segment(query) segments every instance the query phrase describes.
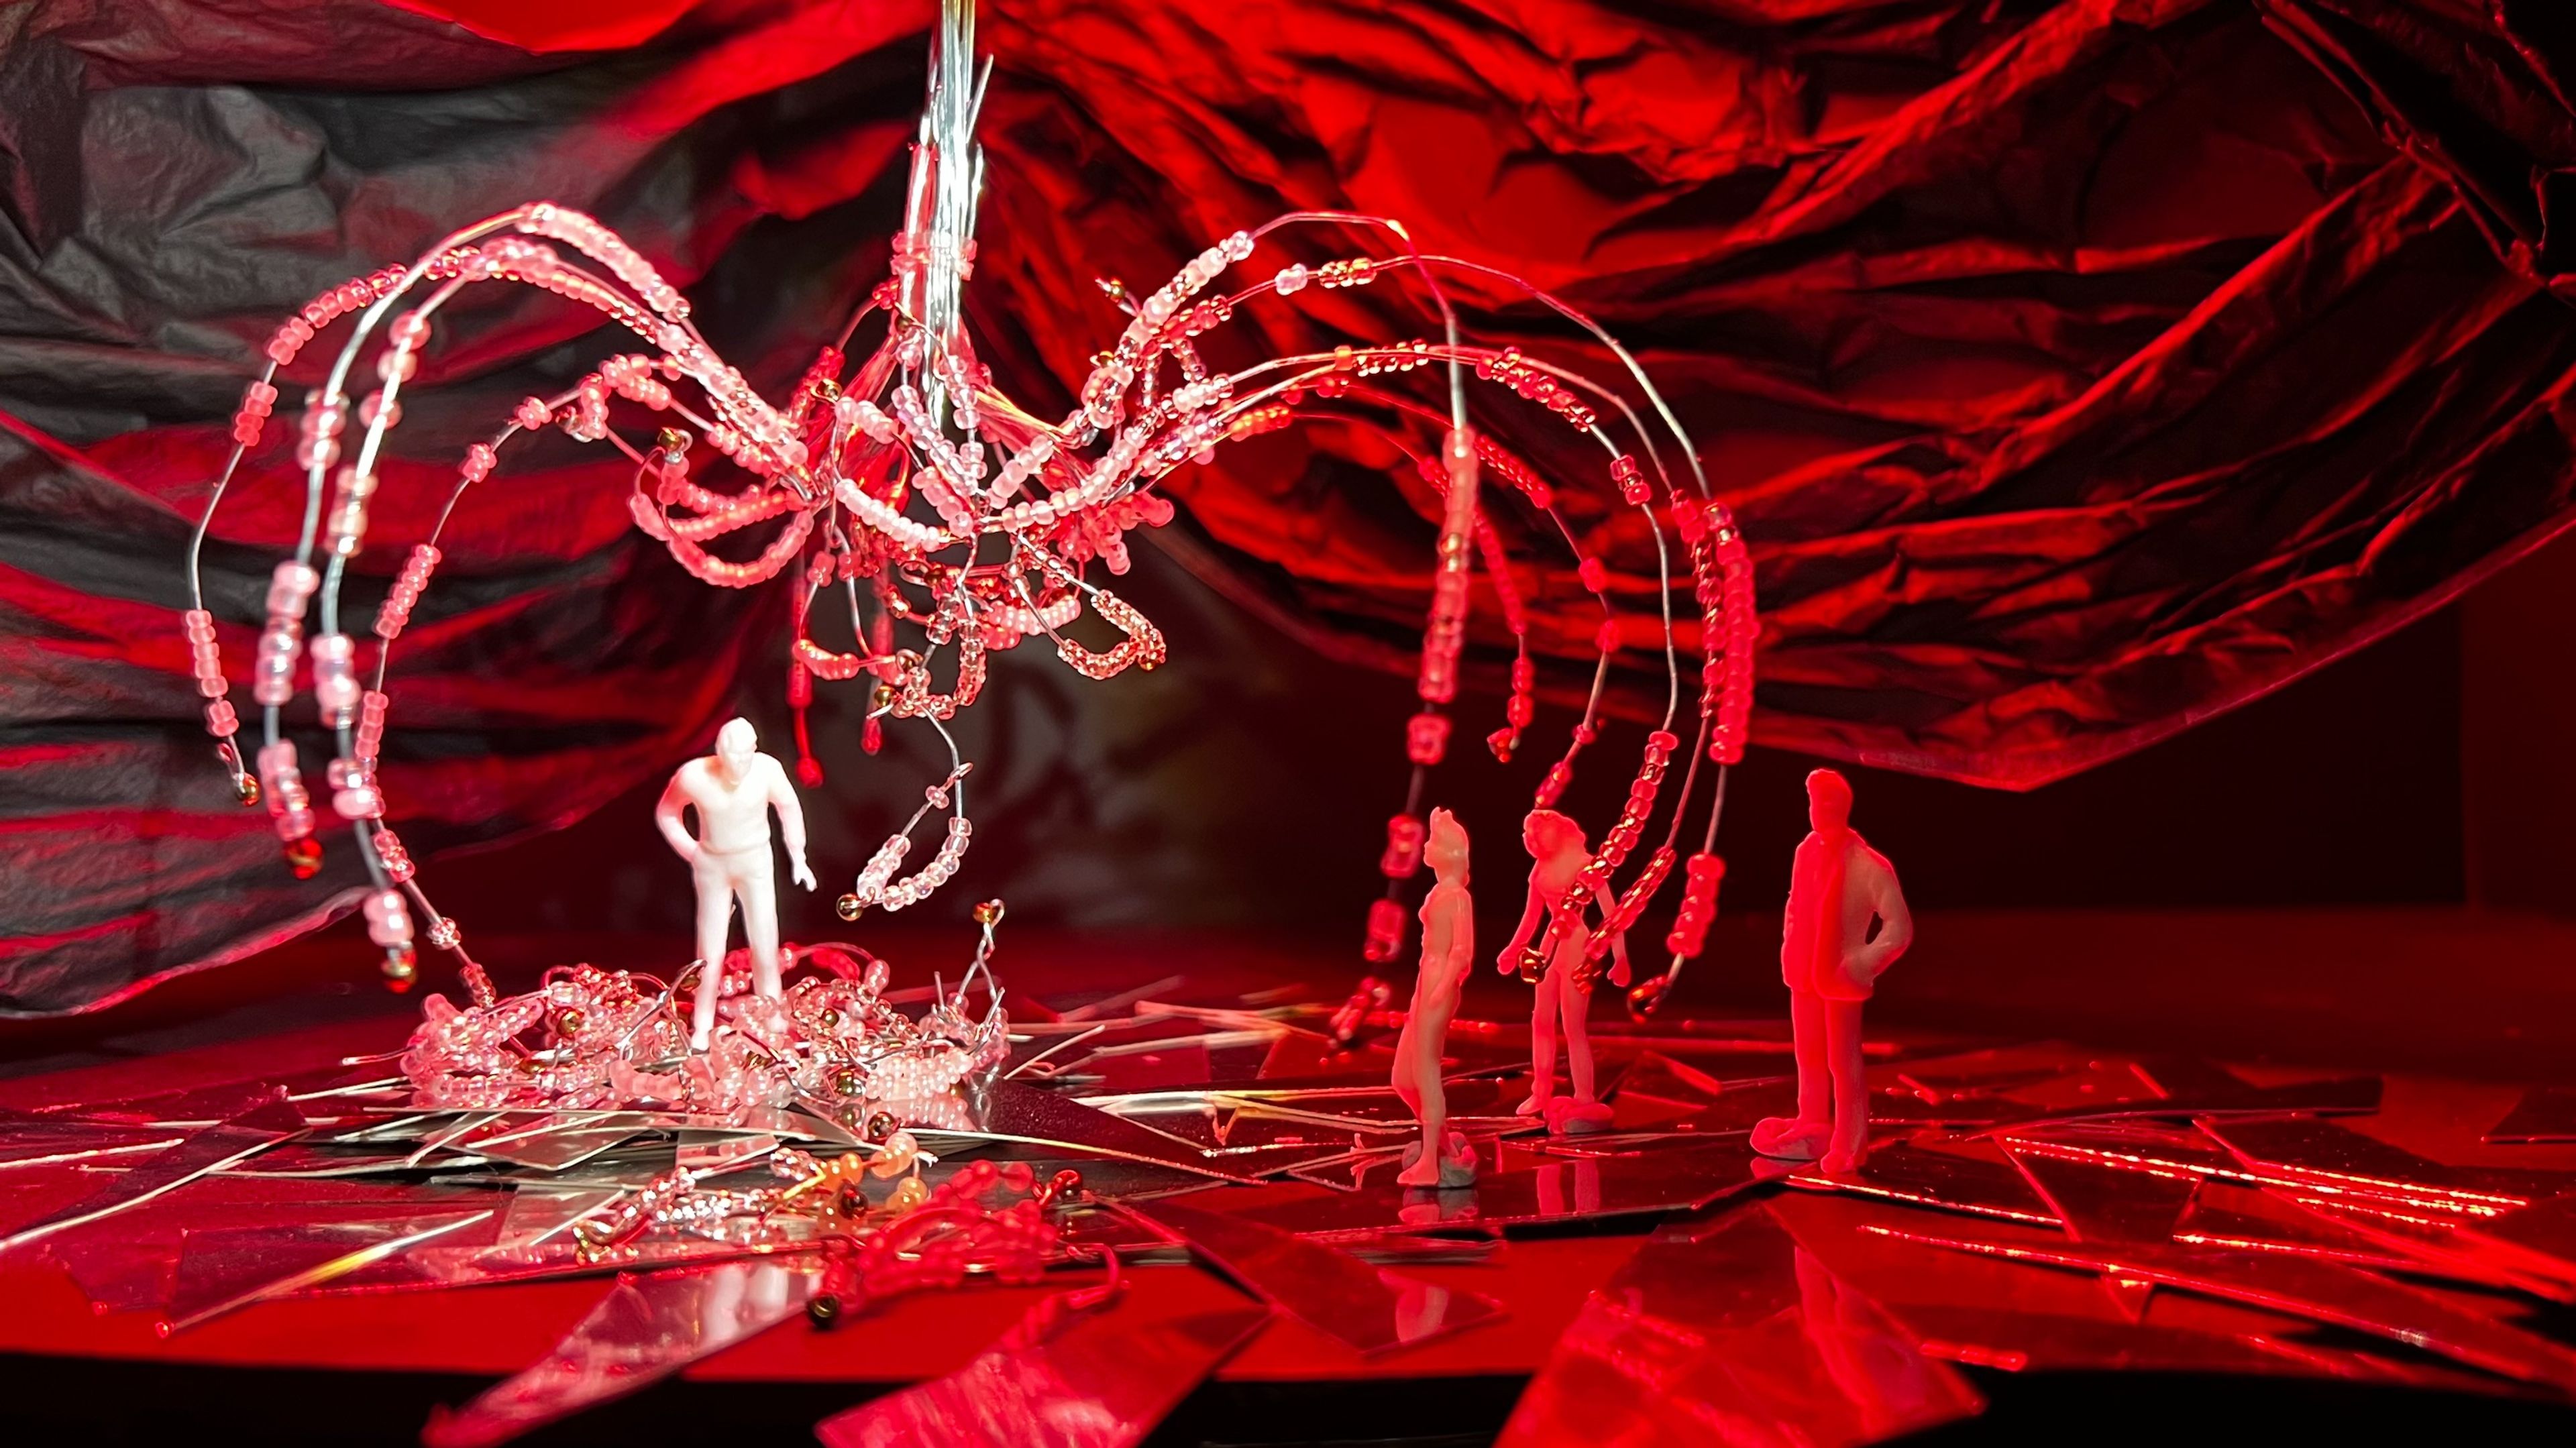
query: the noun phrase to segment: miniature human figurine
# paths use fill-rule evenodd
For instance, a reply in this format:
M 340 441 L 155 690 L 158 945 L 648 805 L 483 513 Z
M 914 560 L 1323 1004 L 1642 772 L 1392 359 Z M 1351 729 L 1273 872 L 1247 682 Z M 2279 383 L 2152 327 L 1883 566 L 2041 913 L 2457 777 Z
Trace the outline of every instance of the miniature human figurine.
M 1569 922 L 1539 980 L 1532 1018 L 1532 1090 L 1516 1114 L 1543 1116 L 1552 1133 L 1598 1132 L 1610 1124 L 1611 1111 L 1595 1094 L 1595 1072 L 1586 1026 L 1591 984 L 1584 971 L 1590 929 L 1579 917 Z M 1520 957 L 1591 861 L 1579 824 L 1562 813 L 1542 807 L 1525 817 L 1522 841 L 1534 860 L 1524 914 L 1497 964 L 1504 974 L 1516 972 Z M 1572 1088 L 1569 1099 L 1554 1100 L 1556 1037 L 1560 1024 L 1564 1033 Z M 1612 984 L 1625 987 L 1630 975 L 1624 933 L 1611 937 Z M 1606 912 L 1616 904 L 1606 887 L 1595 887 L 1595 897 Z
M 781 994 L 779 937 L 768 817 L 775 808 L 796 883 L 811 891 L 817 883 L 805 857 L 805 829 L 800 803 L 780 762 L 758 750 L 755 730 L 747 719 L 736 718 L 721 726 L 713 755 L 689 761 L 676 771 L 656 806 L 655 822 L 674 850 L 693 867 L 696 885 L 698 969 L 691 1039 L 692 1049 L 704 1052 L 712 1035 L 732 914 L 739 900 L 756 995 L 775 997 Z M 683 824 L 683 810 L 697 810 L 699 834 L 692 839 Z
M 1473 921 L 1469 882 L 1469 838 L 1447 809 L 1434 809 L 1430 815 L 1425 857 L 1437 880 L 1421 908 L 1422 948 L 1414 995 L 1396 1046 L 1391 1085 L 1423 1125 L 1422 1141 L 1412 1148 L 1397 1181 L 1404 1186 L 1453 1188 L 1468 1185 L 1475 1180 L 1477 1157 L 1462 1133 L 1445 1131 L 1446 1113 L 1442 1076 L 1445 1036 L 1473 961 Z
M 1848 826 L 1853 794 L 1843 775 L 1821 768 L 1806 778 L 1812 831 L 1797 848 L 1783 931 L 1782 968 L 1790 992 L 1797 1081 L 1797 1117 L 1764 1119 L 1752 1130 L 1751 1145 L 1761 1154 L 1796 1161 L 1817 1160 L 1828 1173 L 1851 1171 L 1866 1158 L 1869 1098 L 1864 1074 L 1862 1016 L 1877 977 L 1903 954 L 1913 938 L 1912 920 L 1892 866 Z

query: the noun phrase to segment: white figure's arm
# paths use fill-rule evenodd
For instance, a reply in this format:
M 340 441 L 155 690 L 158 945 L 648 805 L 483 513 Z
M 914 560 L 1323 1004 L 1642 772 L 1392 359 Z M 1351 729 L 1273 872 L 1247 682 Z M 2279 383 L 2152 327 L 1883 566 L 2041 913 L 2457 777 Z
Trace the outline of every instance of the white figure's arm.
M 655 806 L 655 823 L 672 848 L 684 861 L 694 865 L 700 853 L 700 844 L 686 830 L 683 820 L 683 811 L 691 802 L 681 785 L 681 775 L 676 772 Z
M 1791 886 L 1783 907 L 1781 961 L 1784 970 L 1793 968 L 1790 958 L 1790 943 L 1794 933 L 1794 910 L 1797 893 L 1796 887 L 1797 869 L 1796 858 L 1793 854 L 1792 879 Z M 1800 852 L 1805 850 L 1802 844 Z
M 1498 972 L 1507 975 L 1516 974 L 1517 956 L 1529 945 L 1547 909 L 1534 871 L 1524 912 L 1509 943 L 1497 958 Z
M 1911 944 L 1914 932 L 1910 912 L 1891 865 L 1872 851 L 1865 856 L 1870 904 L 1882 924 L 1877 936 L 1861 948 L 1861 964 L 1868 978 L 1873 979 L 1899 958 Z
M 783 841 L 790 861 L 793 881 L 810 891 L 817 888 L 817 881 L 807 862 L 805 824 L 799 799 L 783 767 L 771 758 L 765 771 L 768 781 L 768 803 L 778 813 Z
M 1612 933 L 1610 948 L 1613 964 L 1609 976 L 1614 985 L 1623 987 L 1629 984 L 1631 974 L 1625 937 L 1625 930 Z M 1605 886 L 1595 885 L 1596 901 L 1602 910 L 1605 920 L 1616 912 L 1617 899 Z

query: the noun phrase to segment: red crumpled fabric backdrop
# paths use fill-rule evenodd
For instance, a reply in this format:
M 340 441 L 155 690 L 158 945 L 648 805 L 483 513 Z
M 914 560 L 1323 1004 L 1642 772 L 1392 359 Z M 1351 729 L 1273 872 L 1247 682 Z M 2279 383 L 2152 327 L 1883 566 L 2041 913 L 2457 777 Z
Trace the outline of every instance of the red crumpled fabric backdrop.
M 2438 604 L 2566 522 L 2576 114 L 2576 20 L 2543 0 L 1716 0 L 1647 9 L 1569 0 L 1172 4 L 1157 0 L 997 0 L 980 32 L 997 65 L 983 128 L 990 166 L 969 312 L 1007 389 L 1052 406 L 1118 324 L 1092 278 L 1156 283 L 1208 240 L 1288 208 L 1337 207 L 1400 215 L 1426 247 L 1512 269 L 1592 310 L 1646 360 L 1747 525 L 1763 610 L 1759 742 L 2018 789 L 2118 756 L 2270 689 Z M 0 26 L 0 829 L 0 1011 L 73 1010 L 250 949 L 326 914 L 356 880 L 346 860 L 301 886 L 278 866 L 263 813 L 235 809 L 194 725 L 175 566 L 265 330 L 305 297 L 506 204 L 546 196 L 601 215 L 689 288 L 716 344 L 762 384 L 781 389 L 886 268 L 931 7 L 807 0 L 680 5 L 41 0 Z M 463 510 L 403 662 L 386 777 L 398 827 L 422 851 L 553 825 L 592 808 L 697 743 L 750 658 L 774 658 L 784 598 L 694 585 L 621 521 L 624 469 L 568 448 L 535 454 Z M 1322 433 L 1176 478 L 1172 551 L 1292 628 L 1356 658 L 1397 660 L 1422 611 L 1430 531 L 1420 487 L 1353 486 L 1389 459 Z M 381 591 L 458 450 L 522 393 L 575 376 L 608 342 L 543 297 L 481 295 L 450 314 L 384 489 L 359 592 Z M 270 453 L 208 542 L 208 599 L 245 664 L 266 566 L 295 524 Z M 1537 576 L 1541 634 L 1579 678 L 1584 594 L 1569 576 Z M 1632 613 L 1653 608 L 1651 551 L 1607 516 L 1588 519 Z M 1511 310 L 1471 315 L 1477 330 L 1547 348 L 1554 334 Z

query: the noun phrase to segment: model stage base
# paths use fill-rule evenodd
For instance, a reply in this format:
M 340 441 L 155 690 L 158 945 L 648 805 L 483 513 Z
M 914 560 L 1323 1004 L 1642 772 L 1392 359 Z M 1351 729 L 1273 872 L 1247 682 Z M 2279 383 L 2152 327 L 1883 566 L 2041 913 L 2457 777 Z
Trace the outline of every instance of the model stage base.
M 388 1019 L 8 1083 L 0 1129 L 0 1349 L 87 1357 L 500 1376 L 419 1425 L 430 1443 L 493 1443 L 684 1371 L 694 1378 L 853 1383 L 823 1441 L 1002 1442 L 1078 1406 L 1111 1442 L 1139 1442 L 1203 1379 L 1528 1376 L 1503 1441 L 1701 1442 L 1713 1421 L 1820 1444 L 1878 1439 L 1980 1411 L 1999 1371 L 2149 1369 L 2263 1375 L 2576 1400 L 2576 1348 L 2552 1332 L 2576 1286 L 2575 1106 L 2571 1093 L 2356 1075 L 2242 1074 L 2206 1060 L 1922 1038 L 1872 1041 L 1872 1152 L 1843 1176 L 1756 1155 L 1749 1131 L 1791 1107 L 1786 1036 L 1777 1023 L 1686 1019 L 1594 1028 L 1609 1119 L 1597 1133 L 1557 1136 L 1512 1108 L 1529 1094 L 1523 1027 L 1464 1018 L 1449 1033 L 1448 1116 L 1479 1162 L 1471 1186 L 1409 1189 L 1395 1180 L 1420 1134 L 1386 1083 L 1398 1016 L 1374 1015 L 1348 1048 L 1327 1033 L 1338 993 L 1184 972 L 1143 992 L 1036 990 L 1003 1063 L 967 1088 L 905 1110 L 923 1186 L 1007 1180 L 1055 1188 L 1054 1233 L 1019 1281 L 913 1281 L 914 1262 L 855 1251 L 830 1214 L 781 1207 L 756 1231 L 737 1218 L 654 1222 L 634 1209 L 684 1167 L 693 1192 L 777 1192 L 782 1147 L 824 1163 L 880 1140 L 848 1111 L 796 1101 L 729 1120 L 642 1111 L 426 1111 L 379 1059 L 407 1023 Z M 887 1181 L 858 1175 L 851 1211 L 896 1212 Z M 858 1403 L 890 1380 L 921 1385 Z

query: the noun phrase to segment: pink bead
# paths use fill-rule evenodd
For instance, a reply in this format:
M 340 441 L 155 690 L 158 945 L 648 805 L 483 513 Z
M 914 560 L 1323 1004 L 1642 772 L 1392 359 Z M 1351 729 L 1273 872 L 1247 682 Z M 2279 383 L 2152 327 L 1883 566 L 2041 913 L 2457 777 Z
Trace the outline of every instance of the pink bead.
M 297 762 L 295 748 L 291 741 L 282 740 L 262 747 L 256 758 L 265 800 L 271 811 L 275 828 L 281 838 L 291 843 L 312 835 L 315 822 Z
M 1704 948 L 1707 931 L 1716 917 L 1718 891 L 1725 872 L 1725 861 L 1716 854 L 1703 852 L 1690 856 L 1686 866 L 1686 880 L 1682 899 L 1666 943 L 1671 953 L 1682 958 L 1696 958 Z
M 238 732 L 238 720 L 234 710 L 227 700 L 219 697 L 210 702 L 205 708 L 206 726 L 209 734 L 220 739 L 229 739 Z
M 1426 710 L 1410 717 L 1407 727 L 1407 751 L 1410 762 L 1422 765 L 1437 765 L 1443 758 L 1452 723 L 1446 716 Z
M 355 674 L 353 641 L 345 634 L 322 634 L 311 639 L 307 647 L 312 663 L 315 697 L 326 723 L 334 724 L 357 707 L 360 690 Z
M 318 572 L 310 566 L 293 560 L 278 563 L 273 571 L 271 584 L 266 600 L 267 612 L 273 617 L 300 618 L 310 597 L 318 589 L 320 580 Z
M 389 888 L 373 892 L 366 897 L 363 907 L 371 942 L 388 950 L 409 948 L 412 943 L 412 928 L 406 903 L 401 891 Z
M 1623 501 L 1633 505 L 1643 505 L 1650 501 L 1651 493 L 1634 458 L 1622 453 L 1612 461 L 1611 476 L 1618 487 Z
M 407 850 L 393 831 L 380 826 L 372 833 L 372 842 L 388 878 L 399 884 L 413 879 L 417 868 Z
M 1387 824 L 1387 841 L 1379 866 L 1381 873 L 1391 879 L 1409 878 L 1419 869 L 1426 832 L 1425 824 L 1419 819 L 1408 815 L 1398 815 L 1390 818 Z
M 389 700 L 381 691 L 369 690 L 362 697 L 353 743 L 352 754 L 362 766 L 371 771 L 379 755 Z
M 1395 959 L 1400 950 L 1404 932 L 1405 910 L 1396 900 L 1381 898 L 1372 902 L 1368 916 L 1364 955 L 1369 961 L 1381 963 Z

